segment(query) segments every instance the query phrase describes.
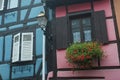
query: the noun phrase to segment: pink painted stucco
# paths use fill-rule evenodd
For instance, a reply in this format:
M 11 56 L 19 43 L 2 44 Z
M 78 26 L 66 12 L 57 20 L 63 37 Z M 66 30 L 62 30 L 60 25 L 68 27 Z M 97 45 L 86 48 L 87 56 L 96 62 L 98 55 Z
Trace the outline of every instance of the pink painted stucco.
M 111 6 L 110 1 L 111 0 L 99 0 L 100 1 L 96 1 L 94 4 L 94 10 L 97 11 L 104 10 L 105 12 L 106 17 L 108 17 L 112 16 Z
M 57 55 L 57 68 L 62 68 L 69 67 L 70 69 L 71 65 L 70 67 L 65 57 L 66 50 L 58 50 L 56 51 Z
M 69 14 L 71 12 L 76 12 L 86 10 L 90 10 L 91 8 L 91 4 L 89 3 L 86 3 L 82 4 L 76 4 L 68 6 L 68 10 Z
M 57 17 L 62 17 L 66 15 L 66 11 L 65 6 L 60 6 L 62 7 L 57 7 L 56 10 L 56 17 L 59 18 Z
M 101 66 L 119 66 L 119 62 L 118 51 L 117 44 L 115 43 L 113 44 L 109 44 L 102 47 L 104 48 L 102 48 L 104 52 L 104 56 L 102 60 L 101 61 Z
M 116 40 L 115 29 L 113 19 L 107 19 L 106 22 L 107 26 L 108 36 L 109 41 Z
M 105 12 L 106 17 L 108 17 L 112 16 L 111 5 L 110 4 L 110 0 L 102 0 L 94 2 L 94 10 L 97 11 L 104 10 Z M 85 10 L 90 10 L 91 8 L 91 7 L 90 3 L 82 3 L 84 4 L 79 4 L 71 5 L 67 7 L 68 9 L 68 13 L 75 12 L 79 12 Z M 65 6 L 59 6 L 61 7 L 57 7 L 56 10 L 56 17 L 61 17 L 66 15 L 66 11 Z M 102 5 L 102 6 L 101 7 L 101 5 Z
M 115 69 L 113 70 L 87 70 L 75 71 L 73 74 L 73 71 L 59 71 L 58 73 L 58 77 L 89 77 L 87 76 L 92 77 L 105 77 L 105 80 L 120 80 L 120 75 L 119 77 L 120 70 Z

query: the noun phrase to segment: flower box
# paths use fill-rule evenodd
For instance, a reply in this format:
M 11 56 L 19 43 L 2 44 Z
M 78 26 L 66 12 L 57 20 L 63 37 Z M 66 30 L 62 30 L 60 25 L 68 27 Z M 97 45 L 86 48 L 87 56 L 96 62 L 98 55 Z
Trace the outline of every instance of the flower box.
M 98 57 L 100 60 L 103 55 L 103 52 L 101 48 L 101 44 L 100 44 L 97 42 L 84 42 L 82 43 L 74 43 L 70 45 L 67 49 L 66 54 L 66 59 L 67 59 L 69 63 L 73 65 L 73 67 L 84 69 L 91 68 L 93 65 L 93 61 L 98 60 Z

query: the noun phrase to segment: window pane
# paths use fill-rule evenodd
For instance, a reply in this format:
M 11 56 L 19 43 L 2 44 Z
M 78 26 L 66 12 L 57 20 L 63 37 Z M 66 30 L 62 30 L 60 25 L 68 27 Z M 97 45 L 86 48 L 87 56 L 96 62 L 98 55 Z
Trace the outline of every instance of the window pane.
M 4 0 L 0 0 L 0 10 L 3 10 Z
M 2 0 L 0 0 L 0 9 L 2 6 Z
M 80 32 L 74 32 L 73 35 L 73 40 L 74 44 L 76 42 L 81 42 L 80 36 Z
M 72 20 L 72 30 L 73 40 L 74 44 L 76 42 L 81 42 L 80 33 L 80 20 L 78 19 L 74 19 L 76 20 Z
M 90 17 L 86 17 L 88 18 L 83 18 L 82 21 L 83 29 L 84 33 L 83 31 L 84 35 L 84 40 L 87 41 L 91 41 L 92 40 L 91 31 L 91 21 Z
M 90 18 L 91 17 L 86 17 L 88 18 L 83 18 L 82 21 L 82 25 L 85 26 L 90 26 L 91 25 Z
M 7 9 L 16 8 L 18 5 L 18 0 L 8 0 L 8 2 Z
M 84 31 L 85 41 L 91 41 L 92 40 L 91 35 L 91 30 L 86 30 Z

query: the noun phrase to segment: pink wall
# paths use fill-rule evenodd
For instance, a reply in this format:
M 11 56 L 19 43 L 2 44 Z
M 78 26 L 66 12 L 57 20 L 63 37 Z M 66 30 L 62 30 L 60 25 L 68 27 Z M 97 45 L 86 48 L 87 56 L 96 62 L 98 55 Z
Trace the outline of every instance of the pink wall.
M 106 22 L 107 26 L 108 36 L 109 41 L 116 40 L 116 37 L 115 32 L 113 19 L 107 19 Z
M 103 57 L 103 59 L 101 61 L 101 66 L 119 66 L 118 50 L 117 45 L 115 42 L 114 44 L 110 44 L 105 46 L 103 46 L 103 49 L 105 57 Z
M 105 52 L 106 55 L 108 55 L 106 59 L 107 60 L 105 60 L 101 62 L 102 66 L 115 66 L 119 65 L 118 52 L 117 48 L 117 44 L 112 44 L 104 46 L 103 47 L 103 48 Z M 110 3 L 110 0 L 99 0 L 101 1 L 97 1 L 94 3 L 94 7 L 95 11 L 104 10 L 106 15 L 106 17 L 111 17 L 112 15 Z M 70 67 L 65 58 L 65 50 L 57 50 L 57 67 L 60 68 Z M 106 19 L 107 29 L 108 33 L 108 37 L 109 41 L 117 40 L 116 39 L 116 37 L 115 32 L 113 19 Z M 85 3 L 83 4 L 84 3 L 80 4 L 72 5 L 68 6 L 68 11 L 69 13 L 73 12 L 86 10 L 90 10 L 91 9 L 90 5 L 91 7 L 90 3 Z M 56 10 L 56 17 L 61 17 L 66 15 L 66 13 L 65 6 L 60 6 L 62 7 L 57 7 Z M 95 64 L 97 67 L 96 63 Z
M 120 75 L 119 77 L 120 69 L 111 69 L 107 70 L 107 69 L 105 70 L 87 70 L 82 71 L 82 70 L 78 72 L 76 71 L 73 75 L 73 72 L 71 71 L 58 71 L 58 77 L 76 77 L 74 76 L 78 77 L 82 76 L 99 77 L 105 77 L 105 80 L 120 80 Z M 102 48 L 104 52 L 105 57 L 102 58 L 101 63 L 100 61 L 101 66 L 119 66 L 118 50 L 117 45 L 116 43 L 112 44 L 109 44 L 102 47 Z M 101 1 L 96 1 L 94 4 L 94 9 L 95 11 L 104 10 L 105 12 L 106 17 L 111 17 L 112 15 L 111 7 L 110 4 L 110 0 L 99 0 Z M 66 50 L 58 50 L 56 51 L 57 57 L 57 66 L 58 70 L 60 68 L 70 68 L 72 67 L 67 61 L 65 57 Z M 107 29 L 108 33 L 108 37 L 109 41 L 113 41 L 117 39 L 116 38 L 115 32 L 113 19 L 106 19 Z M 91 8 L 89 3 L 84 3 L 86 4 L 80 4 L 72 5 L 68 6 L 68 11 L 69 13 L 76 12 L 76 11 L 79 12 L 85 10 L 90 10 Z M 66 13 L 65 6 L 61 6 L 61 7 L 56 8 L 56 17 L 59 17 L 66 16 Z M 49 77 L 52 77 L 53 73 L 51 71 L 49 74 Z M 95 62 L 94 66 L 98 66 Z M 89 73 L 93 72 L 92 73 L 92 74 Z
M 99 0 L 101 1 L 96 1 L 94 4 L 94 10 L 97 11 L 104 10 L 105 12 L 106 17 L 108 17 L 112 16 L 111 5 L 110 4 L 110 0 Z M 91 8 L 91 7 L 90 3 L 83 3 L 85 4 L 80 4 L 72 5 L 68 6 L 68 11 L 69 13 L 74 12 L 79 12 L 85 10 L 90 10 Z M 66 15 L 66 13 L 65 6 L 60 6 L 62 7 L 57 7 L 56 10 L 56 17 L 61 17 Z M 101 7 L 101 5 L 102 5 L 102 6 Z
M 69 14 L 71 12 L 76 12 L 77 10 L 77 12 L 85 10 L 90 10 L 91 8 L 91 4 L 90 3 L 87 3 L 83 4 L 76 4 L 68 6 L 68 10 Z
M 64 6 L 60 6 L 62 7 L 57 7 L 56 10 L 56 17 L 59 17 L 66 16 L 66 10 Z
M 56 17 L 59 17 L 66 16 L 66 11 L 65 6 L 60 6 L 62 7 L 57 7 L 56 10 Z
M 96 1 L 94 4 L 94 9 L 95 11 L 104 10 L 106 15 L 106 17 L 112 16 L 111 5 L 110 4 L 110 0 L 99 0 L 101 1 Z

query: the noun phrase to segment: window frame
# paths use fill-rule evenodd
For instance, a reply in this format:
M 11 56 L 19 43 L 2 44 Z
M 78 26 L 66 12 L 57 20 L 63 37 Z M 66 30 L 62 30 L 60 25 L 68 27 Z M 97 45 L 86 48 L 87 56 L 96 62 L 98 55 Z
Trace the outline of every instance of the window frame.
M 71 43 L 75 42 L 73 40 L 72 25 L 72 20 L 79 19 L 80 23 L 79 21 L 81 27 L 79 28 L 80 32 L 80 37 L 81 35 L 80 39 L 81 37 L 81 42 L 88 42 L 86 41 L 85 40 L 85 35 L 82 34 L 84 34 L 83 27 L 81 24 L 81 19 L 88 18 L 89 16 L 90 20 L 91 26 L 90 24 L 91 30 L 91 41 L 95 40 L 94 39 L 93 34 L 93 26 L 92 19 L 92 15 L 91 11 L 86 11 L 82 12 L 78 12 L 70 14 L 69 15 L 69 21 L 70 29 L 69 27 L 70 33 L 70 39 Z M 80 17 L 81 16 L 83 17 Z
M 54 32 L 52 33 L 56 35 L 56 48 L 59 49 L 66 49 L 72 42 L 73 44 L 71 34 L 70 21 L 69 19 L 71 16 L 84 14 L 89 13 L 91 14 L 91 19 L 92 19 L 91 23 L 92 27 L 91 26 L 92 30 L 92 34 L 91 32 L 92 36 L 92 41 L 96 41 L 103 44 L 108 44 L 109 42 L 108 36 L 108 32 L 107 28 L 106 21 L 105 11 L 103 10 L 92 12 L 94 11 L 91 10 L 87 11 L 77 12 L 66 14 L 66 16 L 59 17 L 52 20 L 51 22 L 51 26 L 53 26 L 52 31 Z
M 21 62 L 29 61 L 33 61 L 34 52 L 32 51 L 34 51 L 33 47 L 34 43 L 34 37 L 33 39 L 34 33 L 32 32 L 24 32 L 20 33 L 14 34 L 13 38 L 13 42 L 12 45 L 13 43 L 12 50 L 12 55 L 11 53 L 12 57 L 11 55 L 12 60 L 11 61 L 12 63 Z M 23 44 L 24 40 L 23 42 L 23 36 L 27 34 L 30 34 L 31 36 L 31 43 L 32 49 L 31 56 L 32 58 L 24 60 L 22 60 L 22 55 L 21 57 L 22 52 L 22 48 L 24 45 Z M 15 37 L 16 37 L 19 36 L 18 47 L 19 47 L 18 51 L 19 49 L 18 53 L 20 54 L 17 56 L 15 58 L 14 55 L 14 46 L 15 48 L 14 43 L 17 43 L 15 41 Z M 17 57 L 17 59 L 18 60 L 13 60 L 13 57 L 15 59 Z M 27 41 L 26 40 L 26 42 L 27 42 Z

